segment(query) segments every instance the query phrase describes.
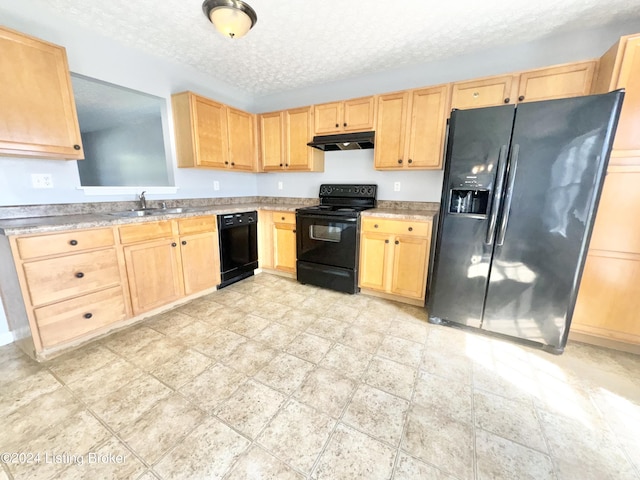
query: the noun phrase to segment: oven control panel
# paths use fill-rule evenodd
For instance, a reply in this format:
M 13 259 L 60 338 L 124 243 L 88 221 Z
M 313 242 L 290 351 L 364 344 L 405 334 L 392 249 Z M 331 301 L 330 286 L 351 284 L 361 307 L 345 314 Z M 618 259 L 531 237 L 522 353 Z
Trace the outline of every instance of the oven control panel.
M 377 185 L 367 184 L 363 185 L 345 184 L 324 184 L 320 186 L 320 191 L 319 193 L 320 197 L 344 197 L 367 198 L 375 199 L 377 194 Z
M 218 226 L 220 229 L 231 228 L 248 224 L 253 224 L 257 222 L 257 214 L 256 210 L 251 212 L 247 212 L 237 213 L 230 214 L 218 215 Z

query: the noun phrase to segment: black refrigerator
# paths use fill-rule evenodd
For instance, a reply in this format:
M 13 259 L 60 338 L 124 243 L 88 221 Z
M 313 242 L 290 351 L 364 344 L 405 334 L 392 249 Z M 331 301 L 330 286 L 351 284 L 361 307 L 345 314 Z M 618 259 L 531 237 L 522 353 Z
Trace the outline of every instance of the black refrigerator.
M 618 91 L 607 94 L 467 110 L 455 110 L 451 113 L 441 204 L 427 307 L 431 323 L 469 327 L 517 339 L 557 354 L 562 353 L 566 343 L 582 271 L 624 93 Z

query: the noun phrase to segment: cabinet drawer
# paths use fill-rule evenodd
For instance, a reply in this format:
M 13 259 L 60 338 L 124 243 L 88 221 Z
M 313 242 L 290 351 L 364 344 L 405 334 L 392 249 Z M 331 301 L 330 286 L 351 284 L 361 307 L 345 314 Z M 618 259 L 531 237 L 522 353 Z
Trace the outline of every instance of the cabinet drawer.
M 106 247 L 114 245 L 114 237 L 112 229 L 100 229 L 98 230 L 72 231 L 61 233 L 18 238 L 17 243 L 20 256 L 23 260 L 52 255 L 71 253 L 90 249 Z
M 273 222 L 275 223 L 296 224 L 295 214 L 294 212 L 274 211 L 272 213 Z
M 93 291 L 120 283 L 120 274 L 115 248 L 103 250 L 24 263 L 23 266 L 32 303 L 35 306 L 61 300 Z
M 212 216 L 203 216 L 201 217 L 192 217 L 178 220 L 179 233 L 182 235 L 186 234 L 211 232 L 217 230 L 217 224 L 216 217 Z
M 391 220 L 379 218 L 362 218 L 362 227 L 363 231 L 376 232 L 387 234 L 410 236 L 430 237 L 431 223 L 422 221 L 396 220 Z
M 124 244 L 163 238 L 167 238 L 173 236 L 173 229 L 172 222 L 168 221 L 164 221 L 162 222 L 150 222 L 141 224 L 127 225 L 119 227 L 120 242 Z
M 47 347 L 76 338 L 106 325 L 124 319 L 126 315 L 125 304 L 121 287 L 117 286 L 112 288 L 40 308 L 34 309 L 35 316 L 43 346 Z

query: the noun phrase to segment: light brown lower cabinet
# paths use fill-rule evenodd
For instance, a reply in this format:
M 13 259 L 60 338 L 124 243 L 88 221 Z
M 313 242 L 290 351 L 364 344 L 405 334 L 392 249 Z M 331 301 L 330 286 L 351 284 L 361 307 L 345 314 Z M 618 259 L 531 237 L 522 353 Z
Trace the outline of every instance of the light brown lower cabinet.
M 288 211 L 277 211 L 261 210 L 259 213 L 259 265 L 262 268 L 284 273 L 290 276 L 296 273 L 296 230 L 295 213 Z
M 214 286 L 220 284 L 220 267 L 218 237 L 214 231 L 209 233 L 197 234 L 180 237 L 182 263 L 185 294 L 189 295 Z

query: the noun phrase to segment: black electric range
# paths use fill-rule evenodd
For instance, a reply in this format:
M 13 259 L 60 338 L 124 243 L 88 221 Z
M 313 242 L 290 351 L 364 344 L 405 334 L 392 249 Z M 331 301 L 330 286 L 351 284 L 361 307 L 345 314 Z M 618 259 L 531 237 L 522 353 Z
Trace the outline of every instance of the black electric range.
M 375 207 L 377 203 L 377 186 L 368 184 L 322 184 L 319 193 L 320 205 L 296 210 L 297 252 L 297 278 L 301 283 L 310 284 L 348 293 L 358 293 L 359 236 L 360 232 L 360 212 Z

